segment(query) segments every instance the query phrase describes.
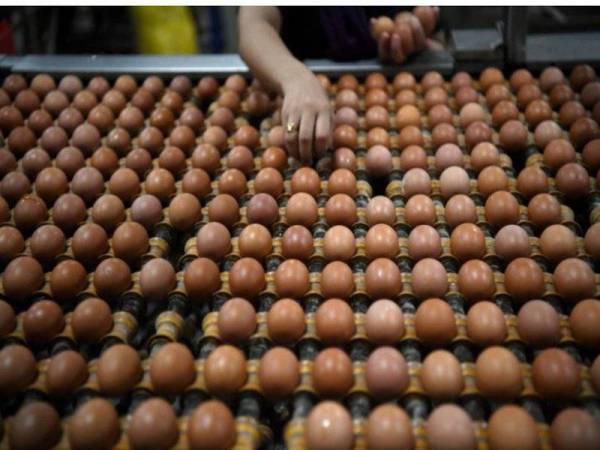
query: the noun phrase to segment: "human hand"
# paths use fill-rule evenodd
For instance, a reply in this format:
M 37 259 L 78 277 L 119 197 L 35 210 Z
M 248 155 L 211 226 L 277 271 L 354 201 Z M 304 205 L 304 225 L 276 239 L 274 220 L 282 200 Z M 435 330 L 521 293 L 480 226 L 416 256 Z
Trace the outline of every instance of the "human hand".
M 332 125 L 332 112 L 328 96 L 321 84 L 312 72 L 307 69 L 289 78 L 283 86 L 282 125 L 284 129 L 286 146 L 289 154 L 307 164 L 312 165 L 314 154 L 318 157 L 323 156 L 331 139 Z
M 427 7 L 416 7 L 412 12 L 404 12 L 400 13 L 396 16 L 394 21 L 386 17 L 374 18 L 371 19 L 371 29 L 374 37 L 377 41 L 378 45 L 378 52 L 379 56 L 382 61 L 400 64 L 404 62 L 412 53 L 420 51 L 429 46 L 426 38 L 435 28 L 439 15 L 439 7 Z

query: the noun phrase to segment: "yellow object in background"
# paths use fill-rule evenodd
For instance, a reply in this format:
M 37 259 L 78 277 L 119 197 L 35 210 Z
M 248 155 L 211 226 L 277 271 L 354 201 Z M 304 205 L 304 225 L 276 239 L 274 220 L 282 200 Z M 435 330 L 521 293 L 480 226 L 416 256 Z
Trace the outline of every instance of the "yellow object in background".
M 136 30 L 139 52 L 146 54 L 195 54 L 199 52 L 196 40 L 196 27 L 189 7 L 183 6 L 132 6 L 130 8 Z

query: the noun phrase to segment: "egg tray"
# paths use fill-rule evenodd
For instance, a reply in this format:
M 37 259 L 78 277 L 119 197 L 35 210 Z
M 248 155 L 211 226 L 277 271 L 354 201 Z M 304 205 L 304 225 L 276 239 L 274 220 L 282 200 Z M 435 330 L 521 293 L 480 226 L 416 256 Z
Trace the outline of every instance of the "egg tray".
M 415 343 L 413 315 L 405 314 L 406 333 L 399 345 L 408 361 L 409 384 L 404 393 L 397 399 L 413 417 L 413 429 L 417 442 L 426 439 L 423 426 L 426 413 L 432 406 L 419 381 L 421 369 L 419 348 Z M 312 360 L 317 350 L 313 343 L 316 338 L 314 331 L 314 312 L 307 315 L 307 330 L 297 345 L 300 353 L 311 354 L 308 358 L 301 358 L 300 369 L 301 381 L 294 395 L 294 418 L 286 424 L 285 437 L 287 448 L 303 448 L 302 431 L 307 402 L 312 403 L 314 391 L 312 383 Z M 372 401 L 366 384 L 364 359 L 368 352 L 360 348 L 366 338 L 364 331 L 364 314 L 356 314 L 355 318 L 358 331 L 349 345 L 359 348 L 352 352 L 354 384 L 346 396 L 346 401 L 353 412 L 358 449 L 364 432 L 364 422 Z M 464 316 L 456 315 L 459 334 L 453 342 L 458 345 L 453 349 L 460 361 L 465 387 L 458 399 L 459 403 L 475 412 L 474 416 L 480 421 L 477 432 L 478 440 L 485 442 L 485 418 L 489 409 L 477 388 L 474 376 L 474 364 L 468 358 L 469 353 L 463 347 L 469 343 L 465 333 Z M 197 378 L 179 398 L 178 404 L 183 416 L 179 419 L 180 439 L 177 448 L 185 448 L 186 415 L 201 398 L 206 398 L 206 388 L 203 378 L 203 359 L 196 360 Z M 260 441 L 272 439 L 272 432 L 258 423 L 264 417 L 246 417 L 238 413 L 237 422 L 238 435 L 236 448 L 256 448 Z M 542 439 L 546 438 L 545 409 L 532 385 L 530 365 L 522 363 L 524 389 L 520 395 L 521 401 L 536 412 L 535 417 L 542 433 Z M 258 359 L 249 359 L 247 363 L 247 380 L 239 392 L 243 395 L 249 393 L 254 402 L 264 410 L 271 407 L 258 399 L 262 398 L 257 378 L 259 363 Z M 76 403 L 83 403 L 88 397 L 98 395 L 99 389 L 96 377 L 96 360 L 87 364 L 90 375 L 87 381 L 75 394 Z M 141 380 L 132 390 L 131 403 L 128 410 L 133 410 L 136 402 L 152 392 L 152 384 L 148 373 L 149 363 L 148 359 L 143 361 L 144 374 Z M 578 400 L 590 407 L 597 406 L 598 396 L 591 387 L 589 371 L 586 366 L 582 366 L 581 377 L 581 390 Z M 217 312 L 211 312 L 203 320 L 203 340 L 208 353 L 218 339 L 218 330 L 216 324 Z M 27 389 L 25 395 L 46 396 L 44 376 L 48 360 L 38 362 L 39 377 Z M 264 312 L 258 314 L 258 327 L 250 342 L 250 353 L 253 346 L 252 341 L 264 352 L 263 340 L 268 340 L 265 316 Z M 520 340 L 516 331 L 514 316 L 506 316 L 508 328 L 508 345 Z M 562 316 L 563 333 L 562 344 L 572 344 L 566 317 Z M 121 419 L 122 428 L 127 429 L 127 420 Z M 57 448 L 69 448 L 64 441 Z M 124 433 L 117 448 L 123 445 Z M 243 408 L 240 401 L 238 412 Z M 287 402 L 286 409 L 293 407 Z M 178 336 L 170 336 L 174 341 Z M 262 356 L 257 353 L 254 358 Z

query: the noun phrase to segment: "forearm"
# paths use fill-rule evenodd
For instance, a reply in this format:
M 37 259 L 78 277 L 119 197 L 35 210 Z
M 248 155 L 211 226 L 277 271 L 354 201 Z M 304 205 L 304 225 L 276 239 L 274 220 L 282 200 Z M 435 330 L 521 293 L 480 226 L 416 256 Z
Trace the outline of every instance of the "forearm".
M 281 92 L 285 91 L 285 85 L 297 77 L 306 75 L 308 71 L 305 65 L 294 57 L 286 47 L 281 38 L 276 24 L 260 17 L 249 7 L 241 7 L 239 20 L 240 38 L 240 54 L 252 72 L 263 84 L 271 89 Z

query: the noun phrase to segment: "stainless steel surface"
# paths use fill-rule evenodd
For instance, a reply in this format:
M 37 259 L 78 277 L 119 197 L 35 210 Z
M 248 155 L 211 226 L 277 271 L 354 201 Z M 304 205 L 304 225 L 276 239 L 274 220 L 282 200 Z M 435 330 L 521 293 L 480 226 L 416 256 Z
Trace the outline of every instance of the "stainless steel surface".
M 568 68 L 580 63 L 587 63 L 592 65 L 596 65 L 600 64 L 600 32 L 574 32 L 572 33 L 533 34 L 527 35 L 526 50 L 527 54 L 526 65 L 533 69 L 540 69 L 550 64 L 554 64 Z
M 10 71 L 29 74 L 44 72 L 58 75 L 73 73 L 84 76 L 98 74 L 111 77 L 124 73 L 142 76 L 150 74 L 165 76 L 180 74 L 196 75 L 209 74 L 217 76 L 225 76 L 235 73 L 249 74 L 247 66 L 237 54 L 213 55 L 165 56 L 127 55 L 30 55 L 19 58 L 12 63 Z M 348 62 L 339 62 L 328 60 L 306 60 L 307 65 L 314 71 L 334 76 L 349 72 L 359 75 L 375 71 L 381 71 L 391 76 L 401 70 L 406 70 L 416 74 L 422 74 L 430 70 L 436 70 L 444 74 L 449 74 L 454 70 L 453 57 L 446 51 L 437 52 L 425 51 L 411 59 L 408 63 L 401 66 L 383 65 L 376 60 L 367 60 Z
M 472 29 L 452 30 L 450 33 L 450 44 L 452 48 L 452 54 L 456 61 L 471 61 L 475 60 L 486 61 L 501 61 L 503 56 L 502 53 L 502 45 L 503 41 L 502 36 L 496 28 L 486 28 L 482 29 Z

